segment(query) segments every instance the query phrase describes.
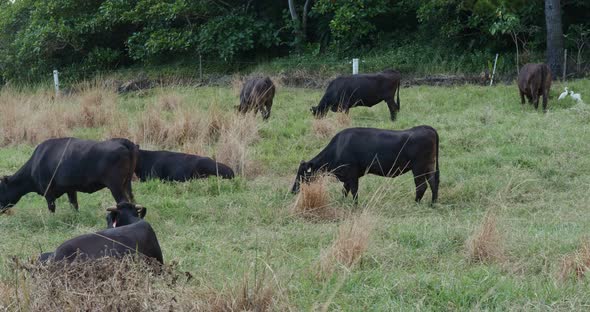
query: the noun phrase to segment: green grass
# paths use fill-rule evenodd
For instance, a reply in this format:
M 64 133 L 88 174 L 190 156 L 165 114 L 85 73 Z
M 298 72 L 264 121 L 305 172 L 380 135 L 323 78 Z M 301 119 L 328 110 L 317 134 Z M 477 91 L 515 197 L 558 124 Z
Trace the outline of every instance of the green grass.
M 360 199 L 363 207 L 377 190 L 385 192 L 379 201 L 371 201 L 368 208 L 379 216 L 370 246 L 359 265 L 347 273 L 342 272 L 328 280 L 318 280 L 314 273 L 322 249 L 329 247 L 337 231 L 338 222 L 312 223 L 292 216 L 289 209 L 295 199 L 289 192 L 299 161 L 314 157 L 330 140 L 318 139 L 313 133 L 309 107 L 319 102 L 321 90 L 278 89 L 270 121 L 261 124 L 260 138 L 253 146 L 252 158 L 263 165 L 262 175 L 252 179 L 238 178 L 232 181 L 202 180 L 182 184 L 154 181 L 133 184 L 137 202 L 149 208 L 146 218 L 156 230 L 166 262 L 176 262 L 195 277 L 191 282 L 196 288 L 205 285 L 217 288 L 238 284 L 246 272 L 254 272 L 254 266 L 271 268 L 295 310 L 308 310 L 333 299 L 329 309 L 350 311 L 389 310 L 586 310 L 590 304 L 589 280 L 558 282 L 556 278 L 561 257 L 575 250 L 590 233 L 590 106 L 555 100 L 564 86 L 555 84 L 547 115 L 528 106 L 520 106 L 516 85 L 495 87 L 461 86 L 449 88 L 415 87 L 401 90 L 401 111 L 395 123 L 390 122 L 386 104 L 351 110 L 353 126 L 403 129 L 422 124 L 432 125 L 439 131 L 441 183 L 439 205 L 429 207 L 430 191 L 422 204 L 414 204 L 414 184 L 410 174 L 394 179 L 371 176 L 361 178 Z M 8 265 L 9 256 L 28 258 L 56 247 L 67 238 L 105 228 L 105 208 L 113 203 L 109 192 L 105 190 L 92 194 L 79 194 L 80 210 L 77 214 L 69 207 L 65 196 L 59 200 L 56 214 L 50 214 L 42 197 L 30 193 L 13 209 L 14 215 L 0 215 L 0 280 L 8 281 L 13 278 Z M 180 95 L 188 105 L 198 106 L 203 112 L 213 103 L 230 112 L 238 99 L 228 88 L 183 88 L 155 89 L 143 95 L 129 95 L 119 98 L 119 110 L 136 118 L 146 106 L 153 105 L 158 94 L 173 93 Z M 488 210 L 496 212 L 508 259 L 504 264 L 471 264 L 464 256 L 464 243 Z M 0 175 L 13 173 L 28 159 L 34 147 L 24 145 L 0 148 Z M 355 210 L 350 199 L 341 198 L 338 184 L 330 187 L 335 204 L 346 210 Z M 590 80 L 580 80 L 567 84 L 589 100 Z M 103 129 L 75 129 L 75 136 L 100 139 Z

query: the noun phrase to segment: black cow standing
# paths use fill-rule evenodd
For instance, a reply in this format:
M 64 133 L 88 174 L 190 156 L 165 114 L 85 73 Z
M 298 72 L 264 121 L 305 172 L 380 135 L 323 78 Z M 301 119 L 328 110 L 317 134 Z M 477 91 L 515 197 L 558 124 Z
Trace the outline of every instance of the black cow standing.
M 156 259 L 159 263 L 163 263 L 163 258 L 161 249 L 158 240 L 154 231 L 150 224 L 142 219 L 146 216 L 146 208 L 136 205 L 128 203 L 120 203 L 116 207 L 108 208 L 107 221 L 107 225 L 108 229 L 94 233 L 82 235 L 69 240 L 63 243 L 53 252 L 42 253 L 37 260 L 44 263 L 50 261 L 64 261 L 71 262 L 75 260 L 89 260 L 96 259 L 108 256 L 113 257 L 120 258 L 125 255 L 139 253 L 148 257 Z
M 155 151 L 139 150 L 139 156 L 135 170 L 135 173 L 141 181 L 145 181 L 150 178 L 157 178 L 163 180 L 184 182 L 191 179 L 204 178 L 211 176 L 217 176 L 228 179 L 234 178 L 234 172 L 229 166 L 215 161 L 211 158 L 188 154 L 164 151 Z
M 302 161 L 298 170 L 296 180 L 292 188 L 293 194 L 298 192 L 301 181 L 306 182 L 319 171 L 327 171 L 333 173 L 344 185 L 344 196 L 351 192 L 356 203 L 358 201 L 359 178 L 366 174 L 373 174 L 388 177 L 396 177 L 409 171 L 413 172 L 416 189 L 416 201 L 420 202 L 427 188 L 426 182 L 430 186 L 432 193 L 432 203 L 436 202 L 438 195 L 439 178 L 438 153 L 439 140 L 436 130 L 429 126 L 419 126 L 407 130 L 399 131 L 385 130 L 370 128 L 354 128 L 346 129 L 336 134 L 325 148 L 318 155 L 308 162 Z
M 240 93 L 240 104 L 238 108 L 239 112 L 244 114 L 252 110 L 257 114 L 260 110 L 264 120 L 268 119 L 270 117 L 275 91 L 275 85 L 269 77 L 265 77 L 263 78 L 253 78 L 246 81 Z
M 38 145 L 30 159 L 14 175 L 5 177 L 0 182 L 0 210 L 13 206 L 26 194 L 34 192 L 45 197 L 50 211 L 55 212 L 55 200 L 66 193 L 73 208 L 78 209 L 77 192 L 92 193 L 104 188 L 108 188 L 117 203 L 134 201 L 131 185 L 131 181 L 139 153 L 137 145 L 126 139 L 113 139 L 101 142 L 71 138 L 49 139 Z
M 542 95 L 543 99 L 543 111 L 547 112 L 547 106 L 550 89 L 552 82 L 552 74 L 550 68 L 547 64 L 532 64 L 530 63 L 523 66 L 519 73 L 517 81 L 522 105 L 525 105 L 525 95 L 529 102 L 529 103 L 534 105 L 535 109 L 538 109 L 539 99 Z
M 342 111 L 348 113 L 350 108 L 358 106 L 364 106 L 371 107 L 383 101 L 387 103 L 390 113 L 391 120 L 394 121 L 397 113 L 400 109 L 399 88 L 400 90 L 401 75 L 399 71 L 393 70 L 384 70 L 383 72 L 372 74 L 362 74 L 339 77 L 330 82 L 318 106 L 311 107 L 313 115 L 320 118 L 325 116 L 330 108 L 333 112 Z M 397 101 L 394 99 L 397 92 Z

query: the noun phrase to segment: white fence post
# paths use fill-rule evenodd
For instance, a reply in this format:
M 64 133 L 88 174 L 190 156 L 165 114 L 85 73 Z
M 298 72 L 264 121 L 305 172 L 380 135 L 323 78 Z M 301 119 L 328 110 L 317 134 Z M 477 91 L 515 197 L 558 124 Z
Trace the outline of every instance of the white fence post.
M 353 75 L 354 75 L 358 74 L 359 64 L 359 59 L 357 58 L 353 58 L 352 63 L 352 70 Z
M 562 80 L 564 81 L 566 80 L 567 64 L 567 49 L 565 49 L 564 52 L 564 56 L 563 71 Z
M 493 84 L 493 82 L 496 70 L 496 66 L 499 54 L 497 53 L 495 57 L 494 66 L 493 65 L 493 70 L 491 78 L 490 85 L 491 87 Z
M 58 97 L 60 93 L 59 86 L 59 74 L 57 70 L 53 70 L 53 77 L 54 81 L 55 93 L 56 97 Z

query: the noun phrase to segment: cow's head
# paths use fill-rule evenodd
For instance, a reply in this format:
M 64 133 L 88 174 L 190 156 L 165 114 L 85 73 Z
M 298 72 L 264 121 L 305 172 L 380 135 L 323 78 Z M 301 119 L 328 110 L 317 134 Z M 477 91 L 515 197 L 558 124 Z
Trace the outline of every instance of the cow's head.
M 15 188 L 18 188 L 18 185 L 14 185 L 11 182 L 10 176 L 4 176 L 0 178 L 0 212 L 13 206 L 19 201 L 22 196 Z
M 300 163 L 297 173 L 297 175 L 293 186 L 291 192 L 295 194 L 299 192 L 301 182 L 309 182 L 311 178 L 316 170 L 316 168 L 314 168 L 314 164 L 310 161 L 311 162 L 306 162 L 302 160 Z
M 141 221 L 145 217 L 147 210 L 142 206 L 124 202 L 120 203 L 113 207 L 107 208 L 108 213 L 106 217 L 107 223 L 107 228 L 113 228 L 127 225 L 135 223 Z
M 328 108 L 329 107 L 321 107 L 321 105 L 317 105 L 319 106 L 312 106 L 310 109 L 314 117 L 319 118 L 323 118 L 327 114 Z

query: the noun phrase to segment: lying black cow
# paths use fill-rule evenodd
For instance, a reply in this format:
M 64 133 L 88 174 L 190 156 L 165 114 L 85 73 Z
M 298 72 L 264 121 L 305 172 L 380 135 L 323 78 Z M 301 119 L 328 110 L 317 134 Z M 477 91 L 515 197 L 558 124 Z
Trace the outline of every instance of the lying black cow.
M 78 210 L 77 192 L 92 193 L 104 188 L 108 188 L 117 203 L 126 201 L 130 202 L 134 201 L 131 185 L 131 181 L 137 160 L 138 154 L 138 146 L 126 139 L 113 139 L 101 142 L 71 138 L 49 139 L 38 145 L 30 159 L 14 175 L 5 177 L 0 182 L 0 211 L 16 204 L 22 196 L 31 192 L 35 192 L 45 197 L 50 211 L 55 212 L 55 200 L 66 193 L 71 204 Z
M 226 179 L 230 179 L 234 178 L 234 173 L 232 169 L 224 164 L 216 162 L 211 158 L 188 154 L 164 151 L 153 151 L 139 150 L 139 156 L 135 170 L 135 173 L 141 181 L 145 181 L 150 178 L 157 178 L 163 180 L 184 182 L 191 179 L 204 178 L 211 176 L 219 176 Z
M 271 110 L 275 93 L 275 85 L 269 77 L 265 77 L 263 78 L 253 78 L 246 81 L 240 93 L 240 104 L 238 108 L 239 112 L 244 114 L 252 110 L 257 114 L 259 110 L 266 121 L 270 116 Z
M 138 253 L 157 260 L 159 263 L 163 263 L 163 258 L 160 246 L 155 233 L 150 224 L 142 220 L 146 213 L 146 208 L 128 203 L 120 203 L 116 207 L 108 208 L 107 221 L 108 229 L 94 233 L 82 235 L 69 240 L 63 243 L 52 253 L 44 253 L 39 256 L 38 260 L 44 263 L 50 261 L 64 261 L 71 262 L 75 260 L 89 260 L 96 259 L 108 256 L 113 257 L 120 258 L 128 254 L 133 254 Z
M 391 121 L 395 120 L 397 113 L 400 109 L 399 88 L 400 90 L 401 75 L 399 71 L 393 70 L 386 70 L 382 72 L 374 74 L 361 74 L 349 76 L 342 76 L 337 78 L 330 82 L 325 93 L 320 102 L 319 105 L 311 108 L 313 115 L 320 118 L 325 116 L 330 108 L 333 112 L 342 111 L 348 114 L 349 109 L 356 106 L 364 106 L 371 107 L 383 101 L 387 103 L 390 113 Z M 397 102 L 394 100 L 397 92 Z
M 436 202 L 438 195 L 439 178 L 438 151 L 439 140 L 436 130 L 429 126 L 419 126 L 407 130 L 399 131 L 385 130 L 370 128 L 354 128 L 346 129 L 336 134 L 325 148 L 318 155 L 308 162 L 302 161 L 298 170 L 296 180 L 292 188 L 292 193 L 298 193 L 301 181 L 306 182 L 319 171 L 327 171 L 333 173 L 344 185 L 344 196 L 351 192 L 356 202 L 358 202 L 358 196 L 359 178 L 368 173 L 388 177 L 395 177 L 412 170 L 416 187 L 416 199 L 418 203 L 422 198 L 429 183 L 432 193 L 432 203 Z

